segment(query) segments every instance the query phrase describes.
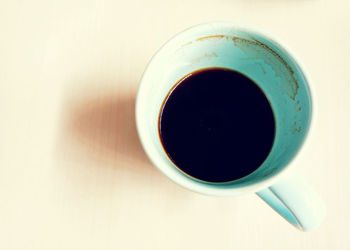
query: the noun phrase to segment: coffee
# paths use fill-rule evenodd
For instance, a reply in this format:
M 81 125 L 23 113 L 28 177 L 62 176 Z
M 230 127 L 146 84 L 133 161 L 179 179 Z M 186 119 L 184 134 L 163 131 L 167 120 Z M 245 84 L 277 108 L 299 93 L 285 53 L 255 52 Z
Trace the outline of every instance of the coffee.
M 239 72 L 222 68 L 207 68 L 190 73 L 177 82 L 164 101 L 159 117 L 159 132 L 162 144 L 168 156 L 175 165 L 186 174 L 202 181 L 219 183 L 236 180 L 252 173 L 264 162 L 271 150 L 275 135 L 276 126 L 273 112 L 270 104 L 264 93 L 255 82 Z

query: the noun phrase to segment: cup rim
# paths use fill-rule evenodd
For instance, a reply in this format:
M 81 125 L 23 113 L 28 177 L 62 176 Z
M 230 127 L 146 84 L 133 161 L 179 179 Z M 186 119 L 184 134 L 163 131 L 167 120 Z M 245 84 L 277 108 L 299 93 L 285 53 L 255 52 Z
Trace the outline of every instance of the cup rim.
M 238 24 L 231 22 L 208 22 L 206 23 L 198 24 L 190 27 L 178 33 L 169 39 L 157 50 L 148 63 L 141 78 L 136 100 L 135 114 L 137 131 L 144 150 L 151 161 L 159 170 L 171 180 L 185 188 L 198 193 L 217 196 L 229 196 L 247 193 L 256 192 L 270 186 L 279 179 L 282 178 L 295 168 L 294 162 L 299 158 L 301 154 L 310 142 L 316 116 L 316 109 L 314 92 L 309 73 L 307 71 L 299 59 L 292 50 L 277 38 L 264 31 L 264 33 L 258 29 L 246 25 Z M 309 127 L 304 140 L 298 150 L 296 154 L 284 168 L 276 174 L 267 178 L 267 179 L 241 187 L 228 187 L 223 189 L 221 185 L 217 185 L 204 186 L 193 181 L 191 183 L 196 185 L 189 185 L 184 181 L 175 180 L 164 171 L 162 167 L 158 165 L 148 149 L 148 145 L 141 131 L 142 123 L 138 117 L 141 109 L 140 105 L 140 95 L 143 85 L 145 85 L 145 77 L 148 73 L 149 69 L 157 55 L 161 54 L 172 41 L 179 38 L 184 35 L 184 34 L 201 28 L 205 30 L 214 27 L 229 27 L 234 30 L 238 30 L 256 34 L 267 38 L 277 44 L 286 51 L 299 67 L 304 76 L 310 93 L 311 105 L 311 111 Z M 183 177 L 184 180 L 187 177 Z

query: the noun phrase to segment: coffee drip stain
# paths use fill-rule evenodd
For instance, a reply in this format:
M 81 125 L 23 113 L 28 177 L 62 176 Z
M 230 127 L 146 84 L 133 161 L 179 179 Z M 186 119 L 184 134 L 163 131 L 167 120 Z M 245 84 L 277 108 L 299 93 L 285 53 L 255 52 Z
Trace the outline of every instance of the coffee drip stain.
M 249 59 L 260 59 L 264 60 L 266 64 L 270 65 L 274 71 L 275 75 L 281 79 L 281 83 L 276 83 L 283 92 L 285 93 L 294 101 L 299 89 L 299 85 L 295 75 L 294 71 L 291 66 L 287 63 L 285 59 L 269 46 L 253 38 L 251 40 L 235 36 L 221 35 L 212 35 L 201 37 L 196 39 L 195 42 L 201 42 L 205 41 L 210 40 L 218 41 L 224 39 L 232 41 L 234 45 L 240 49 Z M 194 42 L 190 41 L 182 45 L 181 48 L 191 45 Z M 286 81 L 289 84 L 285 84 Z

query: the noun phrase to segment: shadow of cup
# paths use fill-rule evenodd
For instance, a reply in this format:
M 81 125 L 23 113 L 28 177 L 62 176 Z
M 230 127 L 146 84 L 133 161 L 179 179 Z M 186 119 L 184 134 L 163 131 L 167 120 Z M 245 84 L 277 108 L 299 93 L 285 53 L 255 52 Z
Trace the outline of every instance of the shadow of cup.
M 83 144 L 89 147 L 102 157 L 107 157 L 111 159 L 116 158 L 120 155 L 144 162 L 148 160 L 144 153 L 138 138 L 134 120 L 135 94 L 128 96 L 121 95 L 119 96 L 110 95 L 87 99 L 73 106 L 69 113 L 67 125 L 73 136 Z
M 92 85 L 84 84 L 82 88 L 77 90 L 70 86 L 69 91 L 64 92 L 61 114 L 61 123 L 59 128 L 58 141 L 58 148 L 60 157 L 66 162 L 70 162 L 74 161 L 76 165 L 92 165 L 100 167 L 110 167 L 119 170 L 123 170 L 131 171 L 135 174 L 145 173 L 152 174 L 159 173 L 151 163 L 144 152 L 138 137 L 135 122 L 135 110 L 136 90 L 127 92 L 119 89 L 115 89 L 116 84 L 109 84 L 105 85 L 101 84 Z

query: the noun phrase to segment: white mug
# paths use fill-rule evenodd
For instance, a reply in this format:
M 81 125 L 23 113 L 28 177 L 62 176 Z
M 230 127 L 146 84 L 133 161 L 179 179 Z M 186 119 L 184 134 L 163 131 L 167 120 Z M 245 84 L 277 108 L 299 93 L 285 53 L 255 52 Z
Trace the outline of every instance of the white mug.
M 144 73 L 138 92 L 136 104 L 136 123 L 141 142 L 147 154 L 153 163 L 167 176 L 172 180 L 187 189 L 207 195 L 226 196 L 255 192 L 276 211 L 294 226 L 304 231 L 310 230 L 318 226 L 325 216 L 325 208 L 324 204 L 317 194 L 293 170 L 293 162 L 303 148 L 308 136 L 314 113 L 313 98 L 309 80 L 304 71 L 291 53 L 273 39 L 251 29 L 239 28 L 231 23 L 219 23 L 202 24 L 188 29 L 175 36 L 162 47 L 153 57 Z M 203 182 L 190 177 L 178 169 L 168 157 L 162 146 L 159 135 L 158 120 L 162 104 L 171 88 L 185 75 L 198 70 L 213 67 L 232 69 L 242 73 L 258 84 L 270 101 L 276 120 L 276 134 L 273 146 L 269 155 L 257 170 L 245 177 L 224 184 Z

